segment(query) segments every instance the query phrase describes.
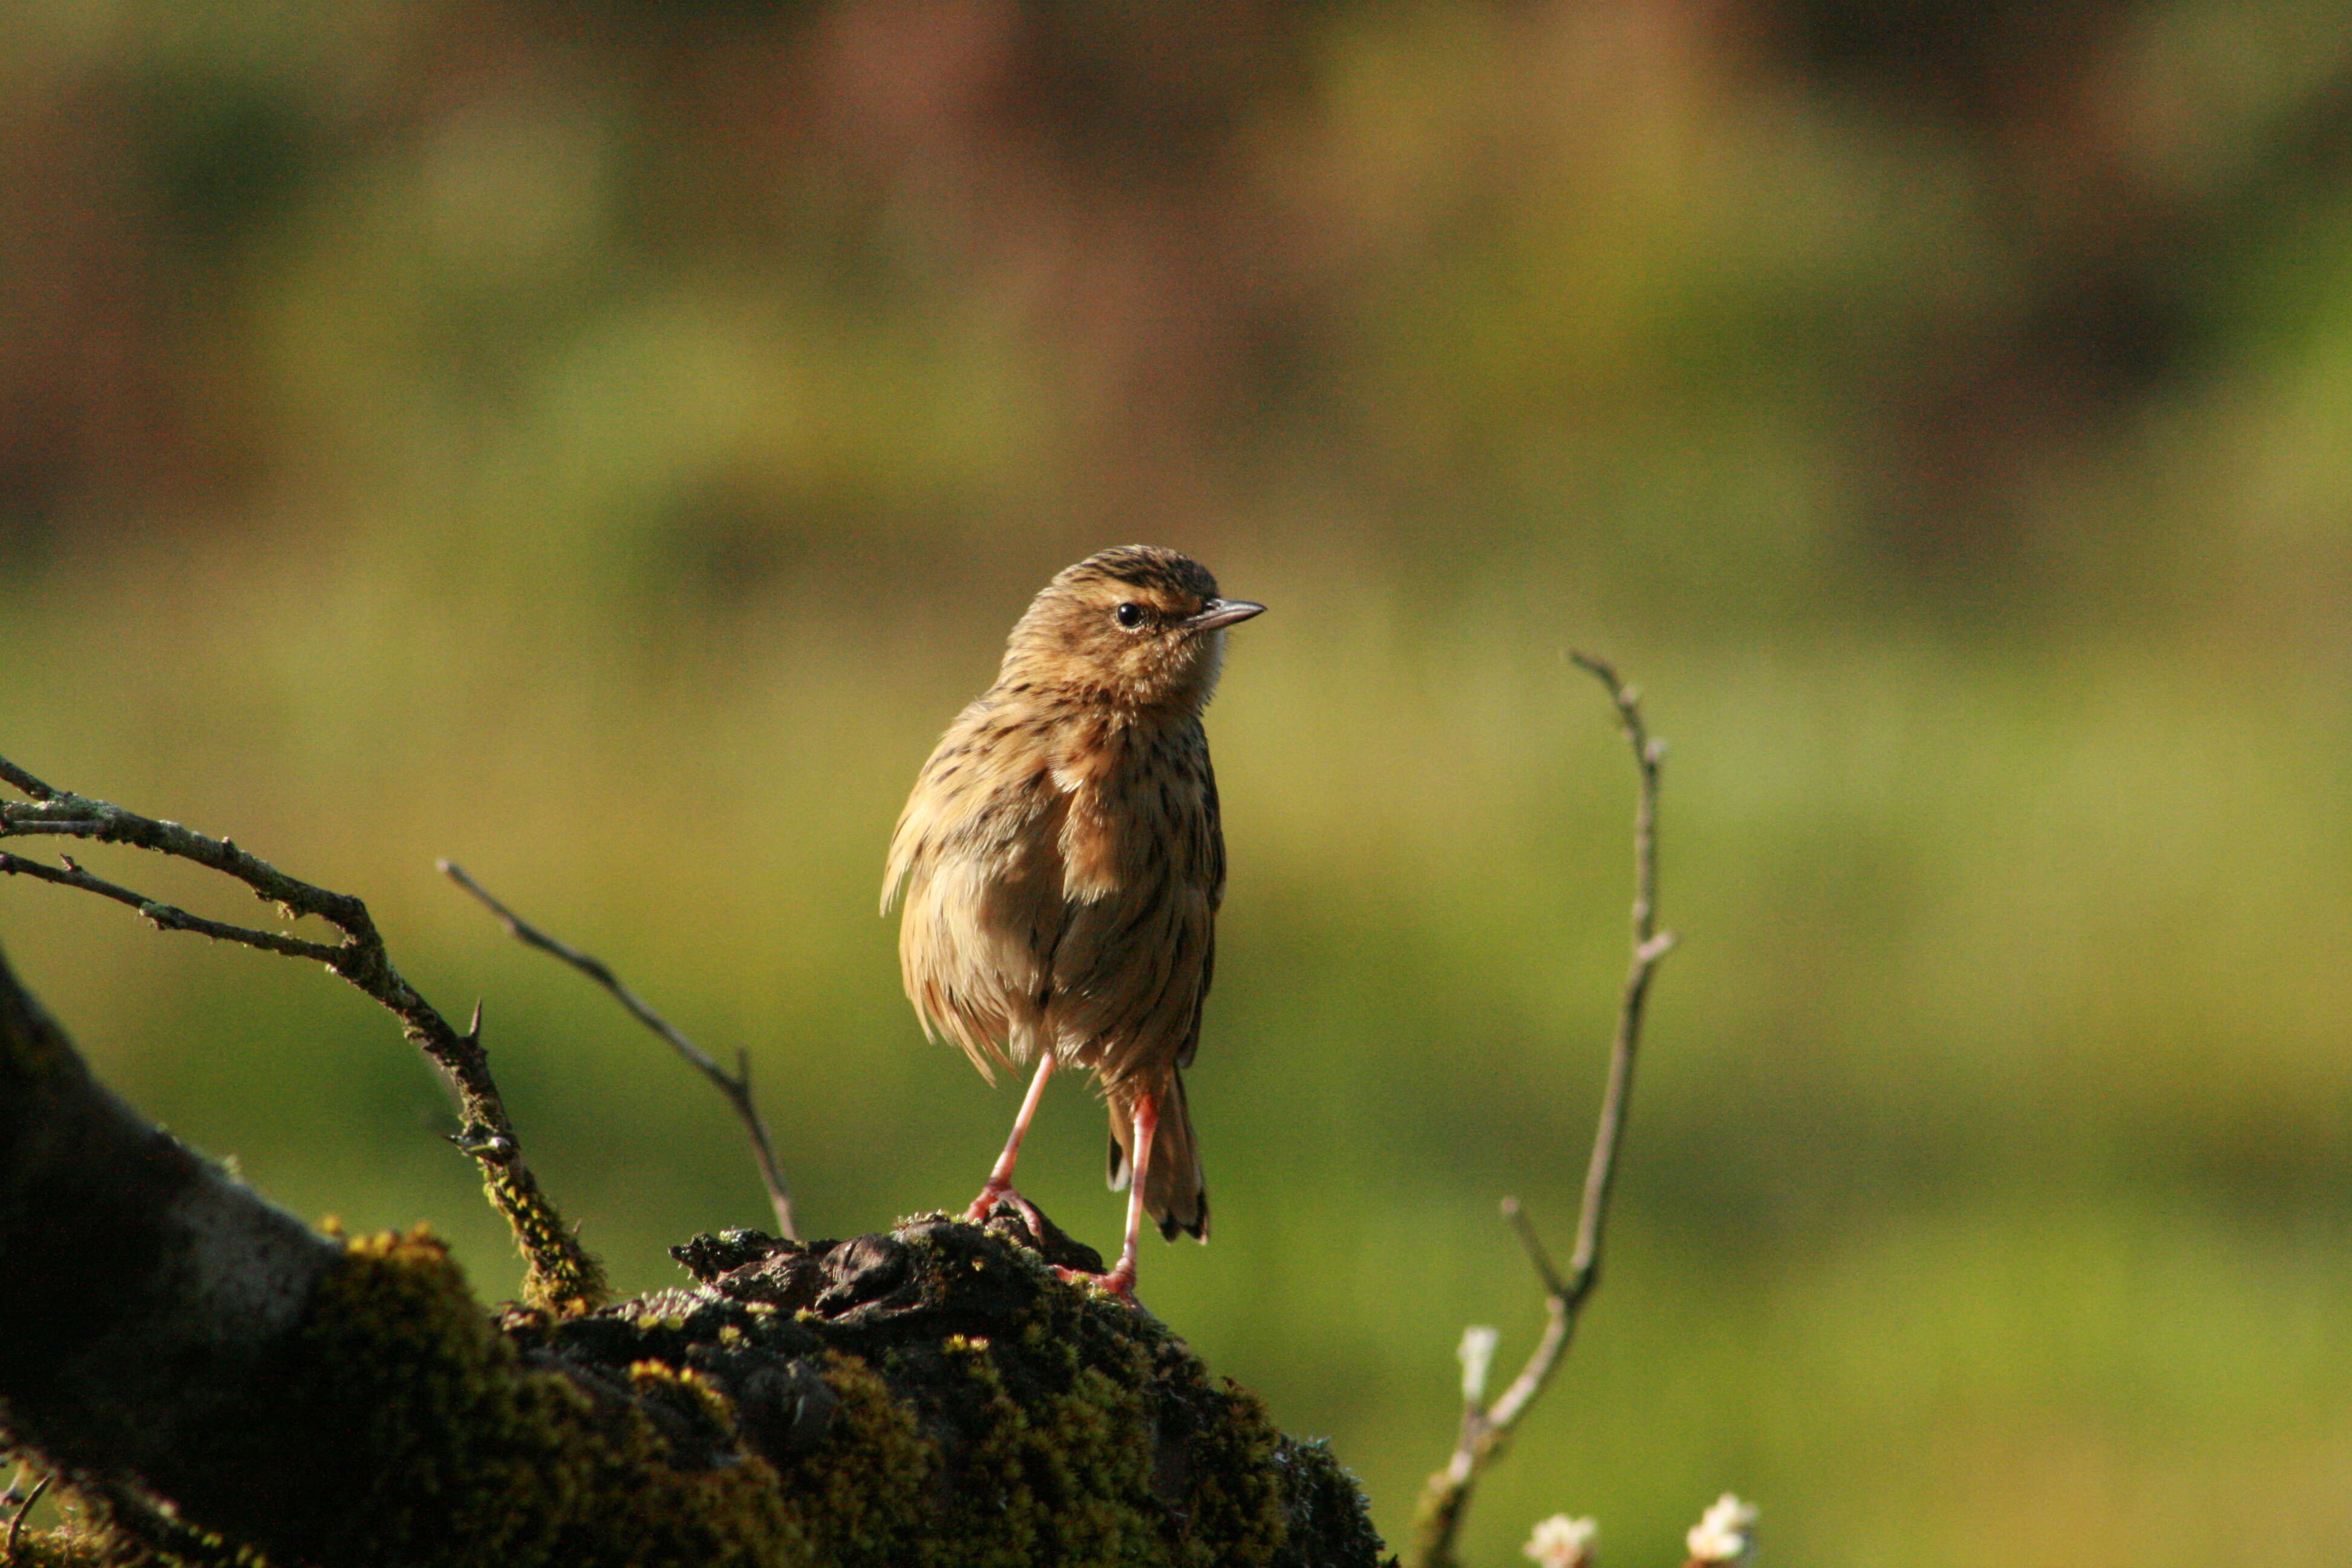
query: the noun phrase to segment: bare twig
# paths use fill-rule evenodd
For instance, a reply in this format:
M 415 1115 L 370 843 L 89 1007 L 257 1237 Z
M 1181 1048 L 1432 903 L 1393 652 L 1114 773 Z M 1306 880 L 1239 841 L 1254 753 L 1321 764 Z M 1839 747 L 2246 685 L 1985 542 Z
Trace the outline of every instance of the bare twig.
M 124 844 L 202 865 L 242 883 L 289 921 L 317 915 L 342 934 L 340 942 L 327 943 L 203 919 L 88 873 L 68 857 L 61 869 L 16 855 L 0 854 L 0 874 L 21 875 L 92 893 L 128 905 L 163 931 L 183 931 L 320 963 L 396 1016 L 407 1037 L 438 1067 L 457 1094 L 463 1126 L 454 1141 L 480 1164 L 490 1200 L 507 1218 L 526 1260 L 525 1299 L 545 1306 L 591 1303 L 603 1297 L 602 1267 L 585 1251 L 530 1173 L 489 1069 L 477 1025 L 462 1036 L 399 974 L 362 900 L 297 879 L 223 839 L 52 786 L 1 757 L 0 778 L 31 798 L 28 802 L 0 802 L 0 837 L 49 835 Z
M 1491 1404 L 1468 1401 L 1457 1446 L 1445 1468 L 1430 1477 L 1415 1515 L 1414 1568 L 1455 1568 L 1454 1543 L 1477 1478 L 1501 1453 L 1519 1421 L 1549 1382 L 1570 1342 L 1579 1309 L 1598 1284 L 1607 1209 L 1630 1099 L 1644 1004 L 1653 971 L 1675 939 L 1655 929 L 1657 796 L 1664 744 L 1647 736 L 1635 693 L 1606 661 L 1579 653 L 1570 657 L 1607 688 L 1634 754 L 1639 780 L 1634 837 L 1635 884 L 1632 912 L 1632 952 L 1621 1002 L 1602 1106 L 1587 1169 L 1575 1248 L 1566 1276 L 1559 1275 L 1517 1198 L 1504 1198 L 1501 1211 L 1519 1235 L 1547 1294 L 1548 1321 L 1543 1334 L 1517 1377 Z
M 765 1124 L 752 1096 L 748 1052 L 739 1049 L 737 1072 L 731 1077 L 710 1057 L 632 992 L 604 962 L 548 934 L 522 920 L 455 863 L 444 858 L 438 865 L 443 873 L 485 905 L 518 941 L 549 953 L 589 977 L 613 995 L 633 1016 L 669 1045 L 716 1088 L 740 1118 L 752 1144 L 754 1157 L 783 1239 L 799 1240 L 791 1198 Z
M 1516 1196 L 1505 1196 L 1500 1205 L 1502 1215 L 1517 1232 L 1549 1298 L 1566 1295 L 1570 1289 L 1561 1279 L 1523 1206 Z
M 6 1562 L 13 1564 L 16 1562 L 23 1528 L 35 1505 L 55 1481 L 55 1473 L 44 1473 L 13 1513 L 6 1534 L 5 1556 Z
M 136 892 L 87 873 L 69 857 L 60 857 L 62 868 L 0 851 L 0 874 L 18 875 L 86 890 L 133 908 L 159 930 L 184 931 L 286 955 L 333 964 L 339 950 L 331 945 L 208 920 L 151 900 Z

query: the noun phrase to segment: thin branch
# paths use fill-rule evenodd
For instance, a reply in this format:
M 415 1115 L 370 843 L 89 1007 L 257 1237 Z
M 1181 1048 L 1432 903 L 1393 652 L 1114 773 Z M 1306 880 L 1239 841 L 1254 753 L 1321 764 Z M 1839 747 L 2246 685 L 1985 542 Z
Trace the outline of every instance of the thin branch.
M 751 1142 L 755 1160 L 783 1239 L 799 1240 L 792 1201 L 767 1129 L 752 1096 L 748 1053 L 739 1049 L 737 1072 L 731 1075 L 629 989 L 604 962 L 551 936 L 522 920 L 455 863 L 444 858 L 438 865 L 444 874 L 486 906 L 517 940 L 556 957 L 607 990 L 635 1018 L 668 1044 L 715 1087 L 735 1111 Z
M 5 1562 L 12 1564 L 18 1561 L 18 1552 L 23 1528 L 34 1507 L 56 1480 L 55 1472 L 44 1473 L 15 1510 L 6 1533 L 5 1554 Z
M 316 915 L 342 933 L 339 943 L 319 942 L 196 917 L 85 872 L 68 857 L 62 869 L 14 855 L 0 855 L 0 870 L 97 894 L 135 909 L 161 930 L 189 931 L 282 955 L 316 961 L 393 1013 L 408 1038 L 438 1067 L 457 1095 L 463 1127 L 456 1141 L 481 1166 L 490 1199 L 506 1217 L 526 1260 L 525 1299 L 545 1306 L 593 1303 L 604 1293 L 602 1270 L 544 1194 L 526 1163 L 481 1045 L 478 1027 L 461 1035 L 396 970 L 362 900 L 298 879 L 223 839 L 52 786 L 1 757 L 0 778 L 31 798 L 28 802 L 0 802 L 0 837 L 62 835 L 130 846 L 205 866 L 243 884 L 290 921 Z
M 37 802 L 47 802 L 55 799 L 59 792 L 5 758 L 0 758 L 0 782 L 5 782 Z
M 332 965 L 340 950 L 327 944 L 208 920 L 158 901 L 84 871 L 70 857 L 61 857 L 62 868 L 0 851 L 0 874 L 26 877 L 90 892 L 133 908 L 159 930 L 188 931 L 292 957 L 307 959 Z
M 1529 1258 L 1549 1297 L 1565 1296 L 1569 1288 L 1560 1279 L 1549 1254 L 1519 1200 L 1515 1196 L 1507 1196 L 1501 1200 L 1500 1209 L 1507 1222 L 1512 1225 Z
M 1635 877 L 1631 921 L 1632 950 L 1612 1047 L 1607 1085 L 1587 1169 L 1576 1243 L 1565 1277 L 1559 1273 L 1517 1198 L 1505 1198 L 1502 1211 L 1520 1237 L 1546 1292 L 1548 1319 L 1543 1333 L 1516 1379 L 1490 1404 L 1466 1410 L 1459 1441 L 1445 1468 L 1430 1477 L 1416 1511 L 1414 1568 L 1455 1568 L 1454 1544 L 1477 1478 L 1500 1454 L 1528 1408 L 1549 1383 L 1571 1339 L 1580 1308 L 1598 1284 L 1606 1217 L 1631 1094 L 1643 1011 L 1653 970 L 1675 944 L 1674 936 L 1655 930 L 1657 797 L 1664 745 L 1647 735 L 1636 694 L 1606 661 L 1578 653 L 1570 657 L 1607 689 L 1633 753 L 1639 780 L 1634 834 Z

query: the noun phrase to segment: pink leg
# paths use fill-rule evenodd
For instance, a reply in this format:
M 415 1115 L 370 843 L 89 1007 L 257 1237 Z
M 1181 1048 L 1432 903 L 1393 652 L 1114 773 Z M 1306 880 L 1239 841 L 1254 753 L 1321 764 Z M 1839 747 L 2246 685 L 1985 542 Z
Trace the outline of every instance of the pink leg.
M 1005 1146 L 982 1190 L 968 1209 L 965 1217 L 969 1223 L 982 1224 L 1000 1198 L 1009 1196 L 1028 1221 L 1034 1237 L 1042 1243 L 1045 1234 L 1042 1218 L 1029 1203 L 1013 1189 L 1013 1177 L 1020 1148 L 1057 1061 L 1050 1050 L 1041 1056 L 1038 1068 L 1028 1089 Z
M 1157 1095 L 1147 1093 L 1138 1096 L 1134 1113 L 1133 1169 L 1131 1175 L 1124 1246 L 1118 1260 L 1109 1273 L 1093 1276 L 1060 1269 L 1066 1279 L 1091 1279 L 1110 1293 L 1132 1304 L 1138 1270 L 1139 1246 L 1151 1152 L 1159 1117 Z

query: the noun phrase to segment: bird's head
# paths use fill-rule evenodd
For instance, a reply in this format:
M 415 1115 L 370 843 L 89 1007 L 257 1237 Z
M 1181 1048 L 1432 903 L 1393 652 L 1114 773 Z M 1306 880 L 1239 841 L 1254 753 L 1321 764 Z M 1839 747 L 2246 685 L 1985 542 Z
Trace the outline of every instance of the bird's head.
M 1224 628 L 1263 612 L 1262 604 L 1221 598 L 1210 572 L 1179 552 L 1157 546 L 1131 545 L 1105 550 L 1063 571 L 1041 592 L 1011 634 L 1000 682 L 1031 680 L 1042 688 L 1078 690 L 1121 706 L 1200 708 L 1212 694 L 1221 668 Z

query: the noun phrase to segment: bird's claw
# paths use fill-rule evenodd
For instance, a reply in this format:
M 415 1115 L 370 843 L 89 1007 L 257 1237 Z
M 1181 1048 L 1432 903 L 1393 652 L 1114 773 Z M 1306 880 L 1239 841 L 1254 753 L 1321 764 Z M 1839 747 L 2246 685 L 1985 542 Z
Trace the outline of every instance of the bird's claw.
M 1026 1224 L 1034 1241 L 1042 1247 L 1046 1235 L 1045 1225 L 1041 1214 L 1032 1203 L 1009 1185 L 999 1186 L 992 1184 L 984 1187 L 966 1211 L 964 1216 L 966 1223 L 982 1226 L 1002 1201 L 1010 1203 Z
M 1134 1292 L 1137 1272 L 1131 1262 L 1124 1262 L 1108 1272 L 1100 1273 L 1058 1266 L 1055 1268 L 1055 1276 L 1066 1283 L 1094 1287 L 1131 1306 L 1139 1306 Z

